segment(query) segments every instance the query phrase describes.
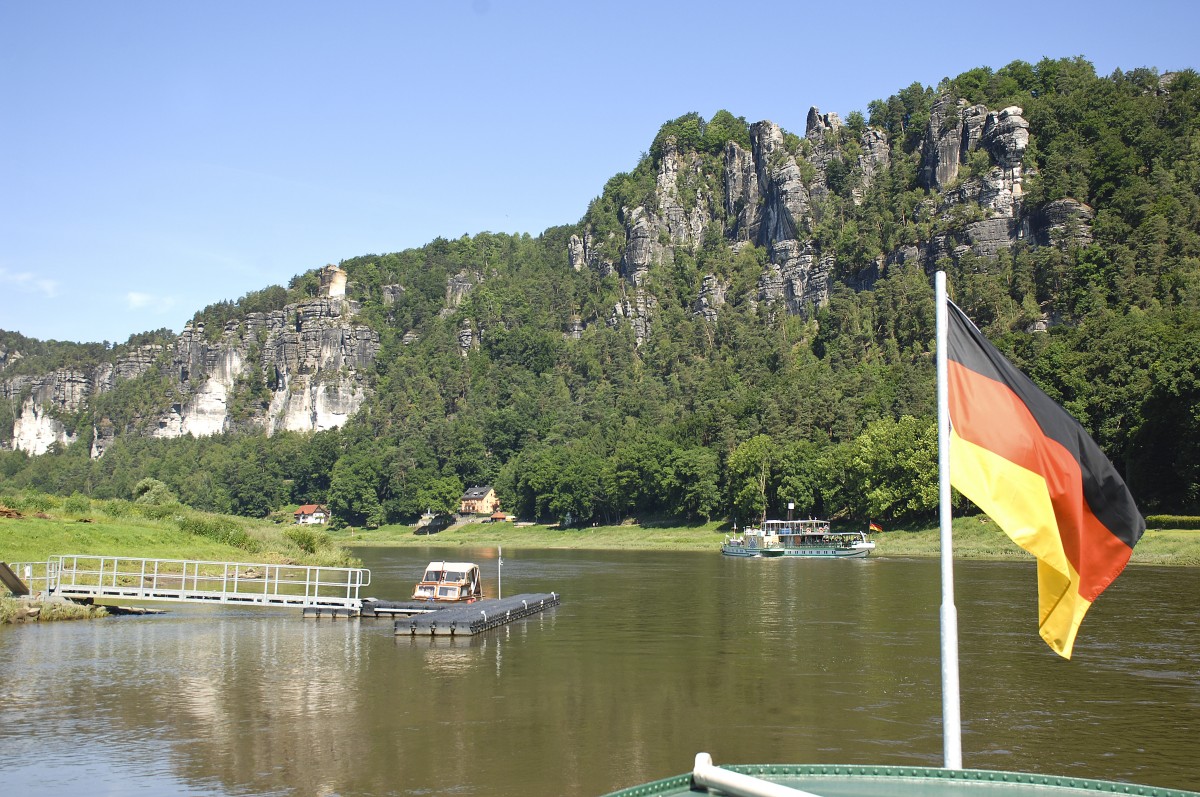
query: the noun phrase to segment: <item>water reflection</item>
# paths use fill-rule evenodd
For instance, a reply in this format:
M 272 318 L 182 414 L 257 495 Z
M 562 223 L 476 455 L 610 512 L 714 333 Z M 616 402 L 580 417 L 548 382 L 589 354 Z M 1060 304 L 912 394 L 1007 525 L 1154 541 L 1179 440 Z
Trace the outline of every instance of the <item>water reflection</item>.
M 718 762 L 767 761 L 938 765 L 941 758 L 937 611 L 940 589 L 936 562 L 871 559 L 856 562 L 742 561 L 707 554 L 549 551 L 505 554 L 504 593 L 560 591 L 565 602 L 554 610 L 476 637 L 395 636 L 392 620 L 307 620 L 290 611 L 185 607 L 161 616 L 0 629 L 0 703 L 6 707 L 0 731 L 0 777 L 5 793 L 278 794 L 596 794 L 687 770 L 696 751 L 710 751 Z M 958 595 L 962 634 L 964 757 L 969 767 L 1031 770 L 1197 788 L 1191 755 L 1200 739 L 1200 602 L 1190 569 L 1132 568 L 1108 591 L 1089 614 L 1071 663 L 1054 657 L 1036 635 L 1034 567 L 1023 563 L 968 563 L 959 567 Z M 429 559 L 473 559 L 483 566 L 488 588 L 495 585 L 495 559 L 459 550 L 359 551 L 373 571 L 373 593 L 383 598 L 403 598 Z

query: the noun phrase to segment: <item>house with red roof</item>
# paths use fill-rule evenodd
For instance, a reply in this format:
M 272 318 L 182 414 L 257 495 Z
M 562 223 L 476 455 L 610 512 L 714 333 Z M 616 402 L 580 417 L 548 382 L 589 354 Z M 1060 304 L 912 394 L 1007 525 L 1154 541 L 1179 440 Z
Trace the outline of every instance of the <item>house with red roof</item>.
M 299 507 L 294 514 L 296 524 L 323 524 L 327 523 L 328 517 L 328 511 L 324 505 L 314 504 L 307 504 Z

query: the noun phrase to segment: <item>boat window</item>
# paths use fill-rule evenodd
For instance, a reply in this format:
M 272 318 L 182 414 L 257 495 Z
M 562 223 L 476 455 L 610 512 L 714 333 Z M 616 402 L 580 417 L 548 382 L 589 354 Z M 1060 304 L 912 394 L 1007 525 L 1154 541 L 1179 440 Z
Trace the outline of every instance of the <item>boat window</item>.
M 454 571 L 447 571 L 445 575 L 445 580 L 450 581 L 461 581 L 465 579 L 465 573 Z
M 435 582 L 440 580 L 441 571 L 431 569 L 426 572 L 423 580 Z

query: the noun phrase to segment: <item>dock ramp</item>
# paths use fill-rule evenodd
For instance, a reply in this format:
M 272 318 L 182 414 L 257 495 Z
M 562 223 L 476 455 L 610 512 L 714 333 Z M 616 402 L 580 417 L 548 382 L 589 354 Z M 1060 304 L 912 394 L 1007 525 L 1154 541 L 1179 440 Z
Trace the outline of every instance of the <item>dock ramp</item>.
M 30 594 L 30 589 L 13 570 L 9 567 L 7 563 L 0 561 L 0 581 L 15 597 L 22 597 Z

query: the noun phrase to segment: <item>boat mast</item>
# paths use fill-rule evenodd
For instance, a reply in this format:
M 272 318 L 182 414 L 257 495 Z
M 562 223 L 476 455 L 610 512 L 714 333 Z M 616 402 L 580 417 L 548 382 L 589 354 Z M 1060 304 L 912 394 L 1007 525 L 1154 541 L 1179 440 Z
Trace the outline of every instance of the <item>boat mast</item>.
M 944 768 L 960 770 L 962 766 L 957 614 L 954 599 L 949 461 L 949 412 L 947 350 L 948 340 L 948 326 L 946 276 L 942 270 L 935 273 L 937 405 L 938 415 L 939 486 L 940 547 L 942 598 L 940 611 L 941 633 L 942 706 L 944 745 Z

